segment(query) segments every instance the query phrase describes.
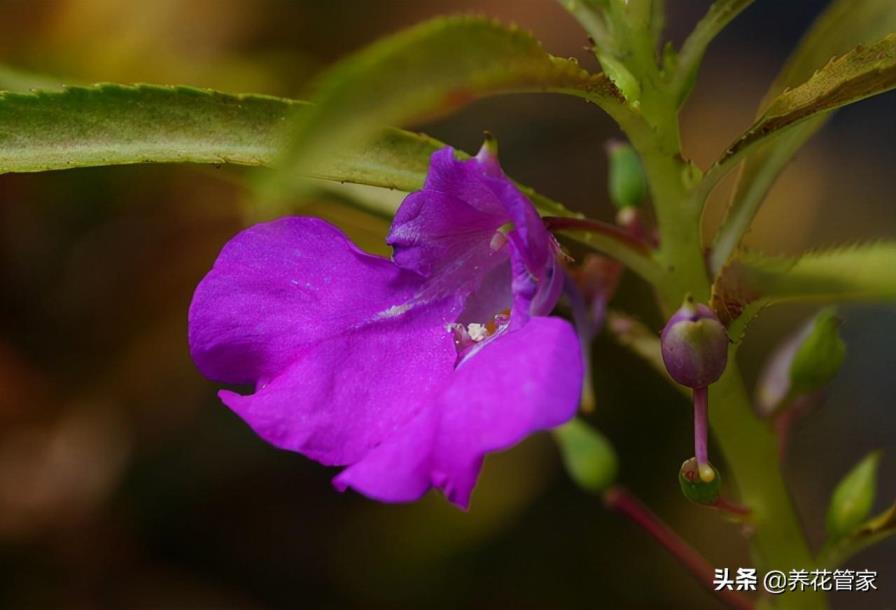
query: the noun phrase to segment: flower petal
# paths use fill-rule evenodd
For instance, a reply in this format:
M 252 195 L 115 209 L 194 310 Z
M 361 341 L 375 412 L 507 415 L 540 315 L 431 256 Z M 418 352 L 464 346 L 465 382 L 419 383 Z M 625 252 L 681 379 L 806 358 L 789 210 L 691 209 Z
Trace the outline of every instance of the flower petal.
M 284 371 L 304 348 L 334 334 L 363 323 L 410 300 L 419 289 L 420 278 L 411 273 L 399 271 L 391 261 L 361 252 L 338 229 L 319 219 L 303 217 L 290 217 L 252 227 L 236 235 L 222 250 L 212 269 L 197 287 L 189 313 L 189 339 L 191 354 L 199 369 L 208 377 L 222 382 L 253 383 L 271 379 Z
M 330 336 L 295 353 L 295 361 L 283 374 L 258 387 L 253 395 L 243 396 L 227 391 L 220 392 L 221 399 L 251 426 L 260 437 L 277 447 L 298 452 L 327 465 L 342 465 L 354 463 L 407 424 L 423 407 L 432 402 L 451 377 L 457 356 L 452 337 L 441 320 L 457 307 L 452 301 L 412 309 L 400 315 Z
M 533 432 L 557 426 L 573 417 L 577 408 L 582 384 L 582 356 L 575 333 L 567 322 L 558 318 L 532 317 L 527 324 L 492 341 L 458 368 L 453 378 L 434 404 L 366 457 L 337 476 L 333 483 L 340 489 L 351 487 L 374 499 L 396 502 L 416 500 L 431 486 L 440 487 L 452 503 L 466 507 L 486 453 L 509 448 Z
M 486 177 L 476 160 L 458 161 L 451 148 L 444 148 L 433 154 L 425 187 L 405 198 L 396 214 L 387 241 L 394 249 L 393 257 L 397 265 L 427 277 L 449 271 L 455 276 L 464 271 L 475 280 L 499 261 L 506 260 L 506 254 L 499 254 L 489 245 L 496 231 L 509 220 L 505 207 L 485 181 Z

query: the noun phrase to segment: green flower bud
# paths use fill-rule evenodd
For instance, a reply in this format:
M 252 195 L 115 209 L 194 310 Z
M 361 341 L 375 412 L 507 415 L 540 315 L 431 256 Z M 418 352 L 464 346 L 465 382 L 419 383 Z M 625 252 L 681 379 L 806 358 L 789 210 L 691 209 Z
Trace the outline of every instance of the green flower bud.
M 756 402 L 760 414 L 767 416 L 771 415 L 794 399 L 811 394 L 823 388 L 835 375 L 845 356 L 845 346 L 839 335 L 839 321 L 832 307 L 822 310 L 793 334 L 783 341 L 769 358 L 760 375 L 757 383 Z
M 845 345 L 839 334 L 840 321 L 836 316 L 836 309 L 827 308 L 817 313 L 810 333 L 796 351 L 790 369 L 792 391 L 799 394 L 804 394 L 815 390 L 827 384 L 837 373 L 845 357 Z
M 617 141 L 611 141 L 606 145 L 609 158 L 609 194 L 612 202 L 619 208 L 631 207 L 640 205 L 647 195 L 648 189 L 647 181 L 638 154 L 629 144 Z
M 832 496 L 827 516 L 827 530 L 829 536 L 833 541 L 849 534 L 869 516 L 873 503 L 876 491 L 877 468 L 881 455 L 880 451 L 875 451 L 866 457 L 846 475 L 836 487 Z
M 576 418 L 554 430 L 554 436 L 559 445 L 566 470 L 575 483 L 587 491 L 598 493 L 609 487 L 615 480 L 618 469 L 617 457 L 609 441 L 599 432 L 580 419 Z
M 695 503 L 703 505 L 714 505 L 719 501 L 721 486 L 721 479 L 717 470 L 709 463 L 698 465 L 697 459 L 693 457 L 683 463 L 679 472 L 679 482 L 682 492 L 687 499 Z M 707 468 L 711 469 L 711 472 L 701 472 Z

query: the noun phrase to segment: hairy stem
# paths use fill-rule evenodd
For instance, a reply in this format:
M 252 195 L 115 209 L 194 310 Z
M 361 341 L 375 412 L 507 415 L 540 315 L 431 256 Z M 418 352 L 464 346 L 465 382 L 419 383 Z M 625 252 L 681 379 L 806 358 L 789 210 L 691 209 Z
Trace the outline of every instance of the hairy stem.
M 605 504 L 611 509 L 624 515 L 650 535 L 681 563 L 694 577 L 697 581 L 730 607 L 742 610 L 749 610 L 753 608 L 751 600 L 737 592 L 724 589 L 717 591 L 713 585 L 714 575 L 714 568 L 704 557 L 673 531 L 635 497 L 621 486 L 614 486 L 606 491 L 603 496 Z

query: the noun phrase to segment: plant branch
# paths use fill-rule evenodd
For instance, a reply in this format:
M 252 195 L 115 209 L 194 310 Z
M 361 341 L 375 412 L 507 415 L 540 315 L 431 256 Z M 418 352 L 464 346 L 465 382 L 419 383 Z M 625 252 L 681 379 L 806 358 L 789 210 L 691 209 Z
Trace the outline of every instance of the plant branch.
M 598 221 L 572 216 L 559 217 L 549 216 L 543 219 L 550 230 L 561 232 L 587 246 L 600 251 L 618 260 L 647 281 L 653 284 L 659 282 L 663 272 L 659 265 L 654 261 L 646 244 L 618 227 Z
M 683 102 L 694 80 L 707 48 L 714 38 L 742 11 L 752 4 L 753 0 L 717 0 L 698 23 L 683 44 L 678 57 L 678 66 L 673 83 L 673 94 L 679 103 Z
M 740 593 L 726 589 L 716 590 L 713 586 L 714 568 L 704 557 L 673 531 L 627 490 L 620 486 L 613 486 L 603 494 L 604 503 L 607 507 L 625 516 L 651 536 L 681 563 L 702 586 L 715 595 L 729 607 L 741 610 L 753 610 L 754 604 L 750 599 Z
M 549 230 L 556 231 L 583 232 L 594 234 L 600 234 L 618 240 L 639 253 L 649 256 L 650 246 L 646 242 L 636 237 L 629 232 L 615 225 L 601 221 L 583 218 L 545 216 L 543 220 Z

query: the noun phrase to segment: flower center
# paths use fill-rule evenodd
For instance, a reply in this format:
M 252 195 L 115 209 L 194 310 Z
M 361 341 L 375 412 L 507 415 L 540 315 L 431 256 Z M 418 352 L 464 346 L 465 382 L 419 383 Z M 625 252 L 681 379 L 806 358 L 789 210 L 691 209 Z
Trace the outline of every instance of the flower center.
M 504 309 L 493 316 L 490 320 L 483 324 L 477 322 L 465 324 L 456 322 L 447 325 L 446 330 L 453 333 L 455 343 L 459 356 L 472 347 L 483 342 L 501 331 L 509 324 L 510 318 L 510 309 Z

